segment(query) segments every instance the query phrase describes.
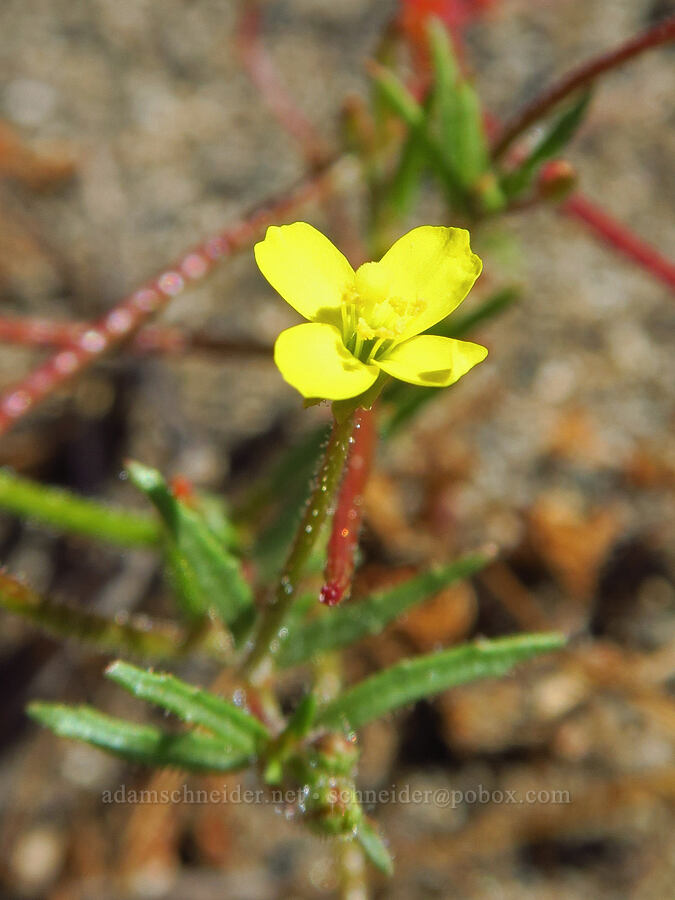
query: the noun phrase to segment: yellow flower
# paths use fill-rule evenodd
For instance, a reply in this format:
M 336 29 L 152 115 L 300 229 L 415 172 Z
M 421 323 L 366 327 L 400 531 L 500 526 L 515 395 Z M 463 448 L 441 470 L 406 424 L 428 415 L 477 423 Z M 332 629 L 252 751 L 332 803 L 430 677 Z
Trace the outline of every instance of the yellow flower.
M 285 226 L 269 226 L 264 240 L 255 245 L 255 258 L 263 275 L 285 300 L 310 322 L 285 329 L 276 340 L 273 357 L 284 379 L 308 399 L 347 400 L 367 392 L 382 373 L 416 385 L 439 387 L 454 383 L 487 355 L 487 349 L 477 344 L 438 336 L 421 334 L 451 313 L 463 300 L 482 270 L 481 259 L 470 251 L 469 234 L 465 229 L 429 226 L 417 227 L 396 241 L 380 261 L 364 263 L 355 272 L 347 260 L 324 235 L 307 223 L 299 222 Z

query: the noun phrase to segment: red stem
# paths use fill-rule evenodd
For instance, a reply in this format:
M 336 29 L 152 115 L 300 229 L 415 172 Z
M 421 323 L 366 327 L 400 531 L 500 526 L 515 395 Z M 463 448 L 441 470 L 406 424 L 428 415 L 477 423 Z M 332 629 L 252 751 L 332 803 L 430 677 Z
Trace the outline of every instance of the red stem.
M 579 193 L 574 193 L 564 201 L 561 207 L 562 212 L 580 220 L 595 234 L 623 255 L 633 260 L 671 288 L 675 290 L 675 265 L 637 237 L 627 228 L 615 220 Z
M 493 158 L 498 158 L 522 132 L 568 95 L 589 84 L 599 76 L 647 50 L 667 43 L 675 38 L 675 15 L 667 19 L 609 52 L 592 59 L 573 70 L 530 102 L 510 121 L 503 126 L 493 148 Z
M 270 110 L 281 126 L 298 144 L 310 170 L 320 169 L 332 155 L 330 148 L 307 117 L 302 112 L 286 89 L 277 67 L 267 52 L 261 38 L 261 14 L 259 0 L 244 0 L 239 22 L 237 43 L 242 64 Z M 341 236 L 341 243 L 348 255 L 357 255 L 362 252 L 361 244 L 345 210 L 335 197 L 326 205 L 326 209 L 333 231 Z
M 352 581 L 362 516 L 363 492 L 370 472 L 376 441 L 376 432 L 373 412 L 360 409 L 356 415 L 351 448 L 338 496 L 328 545 L 324 581 L 319 600 L 330 607 L 336 605 L 348 595 Z
M 330 155 L 330 150 L 317 133 L 314 127 L 297 106 L 281 81 L 277 68 L 267 53 L 260 39 L 261 23 L 261 14 L 259 4 L 253 0 L 245 0 L 239 22 L 237 45 L 242 63 L 252 82 L 256 86 L 271 112 L 286 131 L 298 142 L 309 165 L 315 167 L 322 165 Z
M 165 326 L 144 326 L 130 342 L 129 349 L 140 354 L 156 353 L 169 354 L 197 350 L 232 355 L 255 356 L 259 355 L 270 357 L 272 352 L 271 346 L 256 342 L 235 341 L 215 336 L 207 332 L 188 333 L 177 327 Z M 81 321 L 69 321 L 63 322 L 40 318 L 0 318 L 0 342 L 37 348 L 62 348 L 79 339 L 89 329 L 89 324 Z
M 269 223 L 285 218 L 296 207 L 331 190 L 335 168 L 331 166 L 302 183 L 287 195 L 258 210 L 239 224 L 228 228 L 191 250 L 176 263 L 127 297 L 80 335 L 76 335 L 53 356 L 16 384 L 0 394 L 0 437 L 29 411 L 44 401 L 56 390 L 79 374 L 104 355 L 130 338 L 151 317 L 160 311 L 190 284 L 202 279 L 213 270 L 217 263 L 250 244 Z

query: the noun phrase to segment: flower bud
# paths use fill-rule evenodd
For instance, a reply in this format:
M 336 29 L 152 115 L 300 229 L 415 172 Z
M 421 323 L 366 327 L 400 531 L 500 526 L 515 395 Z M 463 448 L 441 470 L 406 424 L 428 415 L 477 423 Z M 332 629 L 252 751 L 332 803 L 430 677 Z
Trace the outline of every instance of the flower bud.
M 550 161 L 543 165 L 539 173 L 537 186 L 540 197 L 557 202 L 565 198 L 574 188 L 577 182 L 576 170 L 569 162 L 563 159 L 558 159 Z

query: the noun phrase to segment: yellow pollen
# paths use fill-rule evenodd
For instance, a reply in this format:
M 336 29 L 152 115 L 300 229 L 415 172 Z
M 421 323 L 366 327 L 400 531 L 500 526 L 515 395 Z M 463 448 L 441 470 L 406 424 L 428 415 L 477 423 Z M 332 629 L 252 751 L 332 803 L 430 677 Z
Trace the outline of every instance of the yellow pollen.
M 343 338 L 346 344 L 352 337 L 356 339 L 355 351 L 357 355 L 365 341 L 376 340 L 378 351 L 384 342 L 396 341 L 408 328 L 411 320 L 425 309 L 426 303 L 423 299 L 407 300 L 397 296 L 389 296 L 371 305 L 365 302 L 354 287 L 348 287 L 341 296 L 342 310 L 342 322 Z M 375 355 L 376 349 L 371 347 L 369 356 Z

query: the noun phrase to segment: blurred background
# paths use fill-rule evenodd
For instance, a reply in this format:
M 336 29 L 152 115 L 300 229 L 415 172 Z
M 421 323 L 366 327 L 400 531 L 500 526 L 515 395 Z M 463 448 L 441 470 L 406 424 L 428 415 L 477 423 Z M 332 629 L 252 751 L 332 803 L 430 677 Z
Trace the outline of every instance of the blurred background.
M 671 692 L 675 665 L 673 305 L 665 285 L 598 242 L 577 222 L 545 205 L 494 220 L 472 236 L 485 273 L 464 308 L 506 283 L 520 288 L 519 302 L 478 334 L 490 358 L 452 391 L 445 392 L 379 453 L 367 495 L 361 585 L 379 584 L 388 571 L 445 559 L 490 541 L 502 548 L 498 562 L 350 652 L 347 671 L 355 678 L 404 656 L 483 635 L 558 628 L 574 636 L 571 652 L 527 666 L 510 679 L 466 686 L 363 731 L 361 788 L 569 791 L 570 803 L 379 804 L 371 811 L 389 836 L 397 867 L 392 883 L 374 880 L 381 897 L 664 899 L 675 894 L 673 834 L 675 715 Z M 186 249 L 293 185 L 307 170 L 297 146 L 272 117 L 241 65 L 236 48 L 237 5 L 207 0 L 3 1 L 0 7 L 0 315 L 82 320 L 95 318 Z M 141 708 L 102 682 L 103 657 L 56 643 L 5 614 L 0 619 L 0 897 L 116 898 L 110 873 L 128 872 L 129 897 L 324 898 L 336 890 L 330 848 L 263 804 L 182 805 L 167 811 L 102 804 L 102 790 L 146 784 L 147 775 L 85 747 L 61 741 L 29 724 L 21 710 L 31 697 L 91 702 L 115 714 L 143 715 Z M 274 451 L 326 417 L 323 407 L 305 411 L 265 354 L 194 352 L 164 356 L 123 354 L 95 367 L 0 440 L 0 462 L 34 478 L 118 502 L 142 505 L 119 475 L 124 458 L 133 457 L 206 487 L 233 495 L 265 469 Z M 645 54 L 602 80 L 569 155 L 584 193 L 665 254 L 673 247 L 673 55 L 670 47 Z M 466 59 L 487 109 L 504 118 L 569 67 L 613 46 L 675 11 L 669 0 L 493 0 L 465 30 Z M 291 94 L 328 144 L 339 146 L 342 101 L 370 90 L 364 65 L 398 8 L 395 0 L 283 0 L 263 4 L 263 39 Z M 138 551 L 123 553 L 0 515 L 0 562 L 40 592 L 102 610 L 166 610 L 167 598 L 152 555 Z M 245 345 L 271 342 L 295 317 L 263 280 L 247 250 L 171 303 L 162 321 Z M 0 387 L 33 369 L 43 352 L 4 344 L 0 350 Z M 443 222 L 442 207 L 430 186 L 409 225 Z M 344 191 L 350 217 L 363 224 L 363 189 L 354 177 Z M 325 211 L 310 204 L 298 217 L 327 230 Z M 185 676 L 207 682 L 209 673 L 192 669 Z M 194 786 L 224 783 L 219 779 L 189 779 Z

